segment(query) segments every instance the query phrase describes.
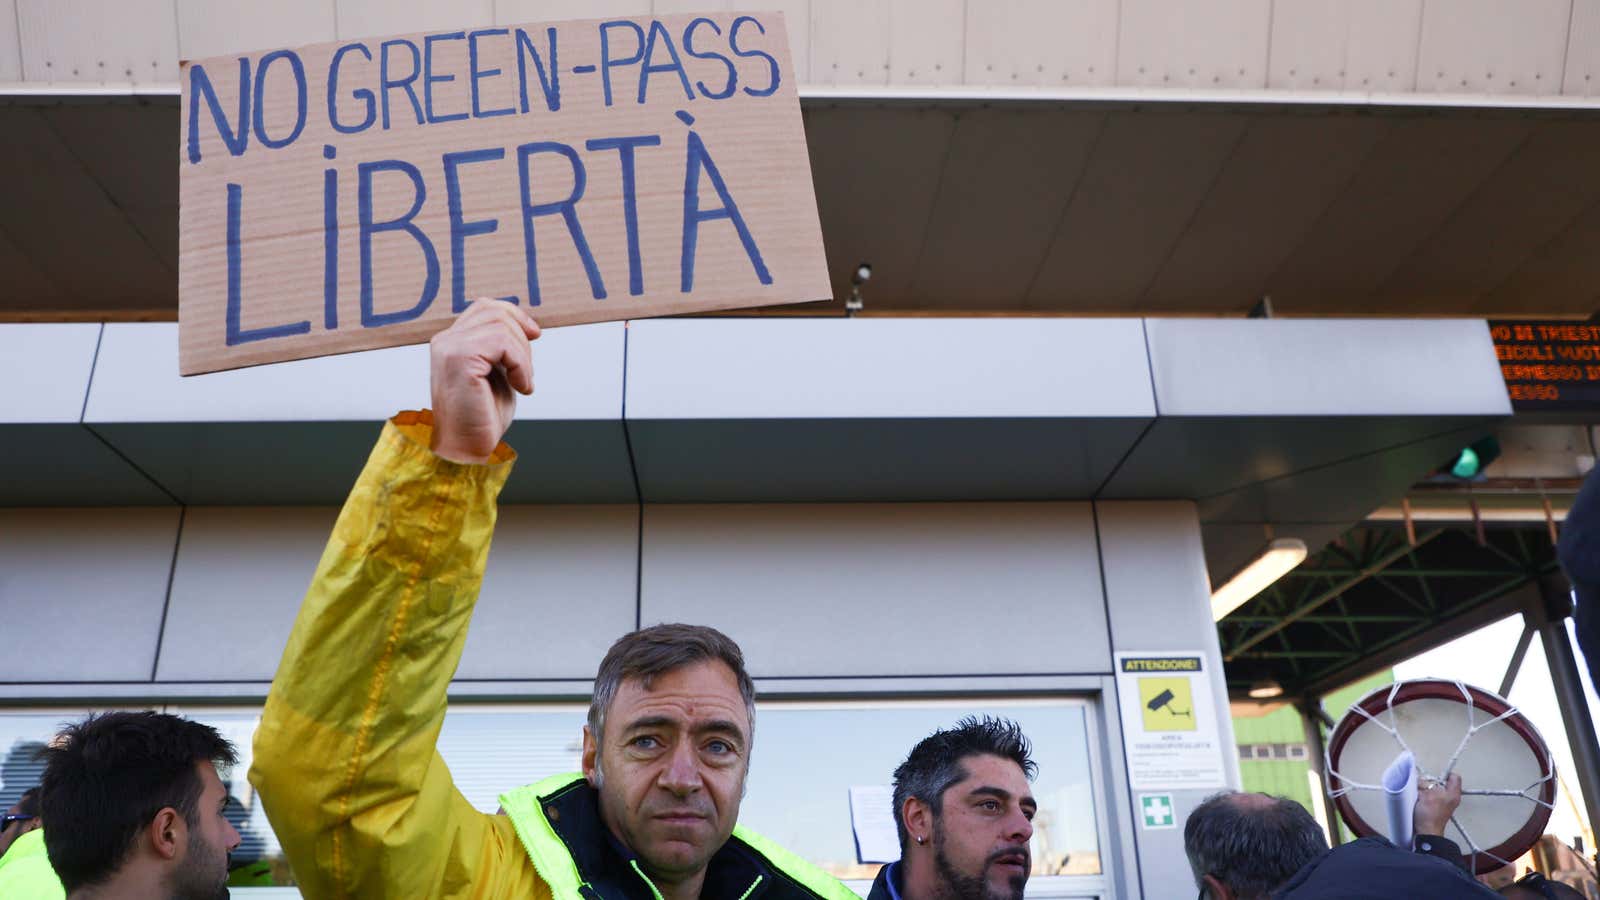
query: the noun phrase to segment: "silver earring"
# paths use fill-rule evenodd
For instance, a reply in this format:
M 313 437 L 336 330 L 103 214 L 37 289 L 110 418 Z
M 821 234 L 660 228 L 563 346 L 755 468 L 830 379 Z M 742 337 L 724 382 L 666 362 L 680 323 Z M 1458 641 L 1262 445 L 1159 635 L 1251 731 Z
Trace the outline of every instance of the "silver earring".
M 918 835 L 915 839 L 918 844 L 921 845 L 925 843 L 925 837 Z

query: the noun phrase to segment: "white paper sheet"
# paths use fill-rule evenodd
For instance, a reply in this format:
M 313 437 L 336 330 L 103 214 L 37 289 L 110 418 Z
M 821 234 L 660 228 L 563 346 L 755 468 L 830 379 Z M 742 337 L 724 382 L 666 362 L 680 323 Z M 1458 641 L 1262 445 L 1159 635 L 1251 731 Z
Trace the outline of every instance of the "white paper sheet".
M 1389 824 L 1388 831 L 1391 841 L 1398 847 L 1409 849 L 1413 838 L 1413 818 L 1418 795 L 1418 774 L 1413 755 L 1410 751 L 1402 751 L 1384 773 L 1382 778 Z
M 853 786 L 848 789 L 852 825 L 859 864 L 896 862 L 901 856 L 898 833 L 893 807 L 892 790 L 889 786 Z

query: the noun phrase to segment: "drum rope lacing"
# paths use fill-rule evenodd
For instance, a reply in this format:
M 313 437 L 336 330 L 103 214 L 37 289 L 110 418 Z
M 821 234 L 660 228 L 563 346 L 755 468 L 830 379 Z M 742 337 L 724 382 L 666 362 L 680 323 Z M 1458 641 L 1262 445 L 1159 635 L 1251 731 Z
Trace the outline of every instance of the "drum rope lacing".
M 1458 680 L 1453 682 L 1462 695 L 1466 711 L 1468 728 L 1441 773 L 1435 774 L 1425 771 L 1415 753 L 1395 726 L 1385 723 L 1358 703 L 1350 709 L 1390 735 L 1402 751 L 1411 752 L 1418 768 L 1419 782 L 1426 779 L 1442 785 L 1454 769 L 1469 741 L 1478 731 L 1518 714 L 1519 710 L 1508 702 L 1506 712 L 1474 725 L 1475 706 L 1473 696 L 1464 683 Z M 1543 785 L 1555 777 L 1553 761 L 1546 751 L 1541 760 L 1544 775 L 1522 790 L 1506 789 L 1463 788 L 1462 795 L 1520 797 L 1552 811 L 1555 803 L 1542 800 L 1537 794 Z M 1344 776 L 1334 768 L 1330 751 L 1325 748 L 1324 759 L 1328 797 L 1335 800 L 1355 790 L 1386 791 L 1382 785 L 1357 782 Z M 1503 865 L 1513 864 L 1481 846 L 1452 814 L 1451 822 L 1466 840 L 1470 851 L 1469 869 L 1475 870 L 1478 855 L 1485 856 Z M 1394 700 L 1403 683 L 1398 682 L 1391 686 L 1384 709 L 1393 721 Z M 1336 789 L 1331 787 L 1335 778 L 1342 786 Z

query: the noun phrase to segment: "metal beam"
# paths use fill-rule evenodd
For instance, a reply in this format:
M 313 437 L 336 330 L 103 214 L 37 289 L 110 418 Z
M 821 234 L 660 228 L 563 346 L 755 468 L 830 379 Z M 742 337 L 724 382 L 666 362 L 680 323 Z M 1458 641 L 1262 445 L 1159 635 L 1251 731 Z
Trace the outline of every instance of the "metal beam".
M 1507 697 L 1519 671 L 1536 630 L 1531 623 L 1525 622 L 1525 626 L 1520 636 L 1502 681 L 1498 692 L 1501 697 Z
M 1546 656 L 1584 801 L 1585 811 L 1592 829 L 1600 825 L 1600 745 L 1582 686 L 1581 678 L 1565 625 L 1566 616 L 1570 614 L 1570 596 L 1564 584 L 1553 578 L 1545 578 L 1540 583 L 1544 609 L 1527 613 L 1529 625 L 1538 629 Z
M 1371 644 L 1365 648 L 1361 661 L 1367 662 L 1391 647 L 1403 644 L 1419 636 L 1424 637 L 1437 630 L 1447 621 L 1459 619 L 1465 611 L 1470 611 L 1516 591 L 1534 585 L 1534 575 L 1515 578 L 1496 586 L 1456 605 L 1448 614 L 1443 614 L 1431 620 L 1420 620 L 1417 625 L 1406 628 L 1396 629 L 1389 637 Z M 1310 677 L 1309 682 L 1317 683 L 1325 681 L 1338 667 L 1332 666 L 1317 672 Z M 1427 646 L 1434 646 L 1448 639 L 1441 637 Z M 1552 570 L 1557 564 L 1552 560 L 1548 565 Z M 1347 680 L 1356 680 L 1359 676 L 1352 675 Z
M 1403 540 L 1399 546 L 1362 567 L 1352 576 L 1344 579 L 1316 596 L 1312 600 L 1231 648 L 1224 657 L 1224 662 L 1231 662 L 1241 653 L 1253 647 L 1341 595 L 1346 591 L 1383 570 L 1395 561 L 1408 555 L 1414 548 Z M 1441 535 L 1443 530 L 1433 530 L 1419 536 L 1417 546 L 1422 546 Z
M 1253 651 L 1240 654 L 1229 658 L 1229 660 L 1276 659 L 1341 659 L 1356 655 L 1358 651 L 1346 650 L 1285 650 L 1281 651 Z
M 1398 578 L 1477 577 L 1515 574 L 1519 569 L 1507 567 L 1469 569 L 1465 568 L 1400 568 L 1383 571 L 1385 578 Z M 1288 578 L 1331 577 L 1349 577 L 1359 575 L 1364 571 L 1358 568 L 1331 568 L 1295 569 L 1283 577 Z
M 1297 705 L 1308 749 L 1308 764 L 1310 771 L 1317 776 L 1321 791 L 1321 795 L 1314 808 L 1322 814 L 1330 844 L 1337 845 L 1343 841 L 1336 807 L 1328 800 L 1325 768 L 1326 752 L 1322 720 L 1328 718 L 1320 697 L 1307 697 Z
M 1380 649 L 1371 648 L 1351 666 L 1329 668 L 1305 680 L 1303 686 L 1282 682 L 1287 691 L 1325 694 L 1347 684 L 1388 668 L 1403 660 L 1509 616 L 1519 615 L 1525 607 L 1524 597 L 1538 592 L 1530 582 L 1504 596 L 1492 599 L 1473 609 L 1454 609 L 1437 625 Z
M 1339 614 L 1337 615 L 1314 615 L 1302 617 L 1300 621 L 1307 623 L 1338 623 L 1349 622 L 1367 624 L 1382 624 L 1413 623 L 1430 620 L 1430 616 L 1424 614 L 1408 615 L 1362 614 Z M 1230 615 L 1223 621 L 1228 624 L 1251 624 L 1268 623 L 1278 621 L 1279 616 L 1252 615 L 1246 616 Z

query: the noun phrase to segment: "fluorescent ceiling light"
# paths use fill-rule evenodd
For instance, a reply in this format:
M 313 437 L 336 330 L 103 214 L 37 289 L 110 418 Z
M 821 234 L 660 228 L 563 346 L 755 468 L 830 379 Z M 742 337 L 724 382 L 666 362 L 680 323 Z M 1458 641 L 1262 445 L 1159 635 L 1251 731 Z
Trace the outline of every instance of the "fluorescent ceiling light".
M 1279 682 L 1268 679 L 1258 681 L 1252 684 L 1248 691 L 1248 696 L 1255 699 L 1270 699 L 1282 696 L 1285 691 Z
M 1212 594 L 1213 619 L 1219 621 L 1303 562 L 1308 552 L 1304 542 L 1295 538 L 1282 538 L 1271 541 L 1259 556 Z

